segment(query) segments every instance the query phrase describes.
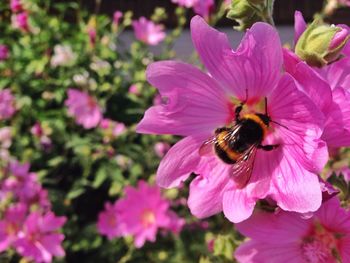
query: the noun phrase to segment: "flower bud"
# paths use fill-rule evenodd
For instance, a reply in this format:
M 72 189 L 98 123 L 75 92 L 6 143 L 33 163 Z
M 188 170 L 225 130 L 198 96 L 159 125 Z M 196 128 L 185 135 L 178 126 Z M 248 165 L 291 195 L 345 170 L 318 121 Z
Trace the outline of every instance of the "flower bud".
M 232 0 L 231 7 L 227 15 L 227 17 L 234 20 L 237 19 L 241 19 L 243 18 L 252 16 L 255 12 L 255 11 L 251 5 L 248 0 Z
M 340 54 L 343 48 L 349 39 L 350 35 L 348 29 L 337 26 L 331 25 L 319 24 L 318 21 L 314 21 L 303 33 L 296 44 L 295 52 L 301 59 L 305 61 L 312 66 L 321 67 L 340 58 Z

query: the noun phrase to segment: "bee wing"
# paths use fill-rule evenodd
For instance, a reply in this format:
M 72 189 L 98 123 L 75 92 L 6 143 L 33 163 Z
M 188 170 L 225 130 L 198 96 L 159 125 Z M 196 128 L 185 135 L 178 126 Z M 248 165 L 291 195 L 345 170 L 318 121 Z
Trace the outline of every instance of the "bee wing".
M 244 187 L 247 184 L 251 177 L 254 165 L 255 157 L 257 150 L 258 145 L 254 144 L 245 151 L 232 166 L 231 171 L 232 176 L 240 188 Z
M 199 149 L 199 154 L 202 156 L 206 156 L 210 155 L 214 153 L 214 144 L 219 144 L 223 141 L 228 140 L 230 140 L 232 136 L 236 135 L 235 134 L 238 130 L 240 126 L 236 124 L 236 125 L 232 127 L 225 137 L 220 139 L 220 141 L 217 137 L 216 134 L 211 137 L 203 143 Z

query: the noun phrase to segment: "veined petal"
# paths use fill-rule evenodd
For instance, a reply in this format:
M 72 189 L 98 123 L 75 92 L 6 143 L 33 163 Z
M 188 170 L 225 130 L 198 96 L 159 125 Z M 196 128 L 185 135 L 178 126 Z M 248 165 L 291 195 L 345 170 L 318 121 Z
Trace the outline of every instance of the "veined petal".
M 191 173 L 195 170 L 200 161 L 201 157 L 199 154 L 199 149 L 208 135 L 201 136 L 195 137 L 188 136 L 177 143 L 170 149 L 162 160 L 158 168 L 156 180 L 158 185 L 162 187 L 169 188 L 178 186 L 182 181 L 186 180 Z
M 272 120 L 278 123 L 273 125 L 276 133 L 280 138 L 283 147 L 290 146 L 289 150 L 289 154 L 293 153 L 293 158 L 309 170 L 315 172 L 319 172 L 324 166 L 328 159 L 328 153 L 326 145 L 320 138 L 323 131 L 323 126 L 325 121 L 324 116 L 311 100 L 302 92 L 297 89 L 294 81 L 287 73 L 281 80 L 277 87 L 268 98 L 268 112 Z
M 279 263 L 283 262 L 290 263 L 299 263 L 304 262 L 304 258 L 302 256 L 300 252 L 299 244 L 287 244 L 289 245 L 281 244 L 277 244 L 273 246 L 262 242 L 257 242 L 252 240 L 245 242 L 239 246 L 235 252 L 235 257 L 239 263 Z
M 336 148 L 341 147 L 350 146 L 350 93 L 346 90 L 340 87 L 338 87 L 333 90 L 333 102 L 332 106 L 328 109 L 329 113 L 325 126 L 324 132 L 322 136 L 322 139 L 327 142 L 327 146 Z
M 205 132 L 213 132 L 216 128 L 224 125 L 228 120 L 232 113 L 229 102 L 220 86 L 209 76 L 205 74 L 198 69 L 188 64 L 172 61 L 164 61 L 160 62 L 156 62 L 148 66 L 147 71 L 147 80 L 158 89 L 162 97 L 168 101 L 164 104 L 152 107 L 146 111 L 145 115 L 137 127 L 137 131 L 142 133 L 163 134 L 170 134 L 187 136 Z
M 201 171 L 195 171 L 200 174 L 191 182 L 190 187 L 190 192 L 188 200 L 188 205 L 190 209 L 192 214 L 199 218 L 204 218 L 213 215 L 222 211 L 222 204 L 223 194 L 228 185 L 231 176 L 230 171 L 230 166 L 226 165 L 222 163 L 214 157 L 214 161 L 207 160 L 208 158 L 202 159 L 202 162 L 199 166 Z
M 227 90 L 231 92 L 242 101 L 246 99 L 246 92 L 248 89 L 248 101 L 254 101 L 264 96 L 272 90 L 278 82 L 281 70 L 282 62 L 282 50 L 280 40 L 277 31 L 271 26 L 265 23 L 256 23 L 247 32 L 236 52 L 230 48 L 226 35 L 223 34 L 209 27 L 203 19 L 199 17 L 194 17 L 191 22 L 192 39 L 195 47 L 198 52 L 203 63 L 211 75 Z
M 257 241 L 270 244 L 288 244 L 299 241 L 300 237 L 304 236 L 308 234 L 309 228 L 308 220 L 301 218 L 300 214 L 281 211 L 274 213 L 257 210 L 250 218 L 236 225 L 237 230 L 242 234 Z
M 283 145 L 283 157 L 278 166 L 275 170 L 272 176 L 271 193 L 271 197 L 276 201 L 278 206 L 287 211 L 293 211 L 303 213 L 316 211 L 320 207 L 322 200 L 322 190 L 317 175 L 307 170 L 298 162 L 296 160 L 291 151 L 292 146 Z
M 233 190 L 228 190 L 224 192 L 223 199 L 223 210 L 224 214 L 230 221 L 234 223 L 238 223 L 250 217 L 253 212 L 256 203 L 256 199 L 251 197 L 247 193 L 244 189 L 231 189 Z

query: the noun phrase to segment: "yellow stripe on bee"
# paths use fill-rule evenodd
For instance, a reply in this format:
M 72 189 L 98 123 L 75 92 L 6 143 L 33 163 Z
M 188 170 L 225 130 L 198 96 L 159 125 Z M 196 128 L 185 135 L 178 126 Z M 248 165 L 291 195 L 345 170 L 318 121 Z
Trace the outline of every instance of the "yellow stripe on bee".
M 217 135 L 217 141 L 220 147 L 227 155 L 230 159 L 234 161 L 238 159 L 241 155 L 240 153 L 235 152 L 230 148 L 229 148 L 227 136 L 230 136 L 227 131 L 223 131 Z
M 242 119 L 248 119 L 252 120 L 260 125 L 263 130 L 264 135 L 264 139 L 266 136 L 268 131 L 268 127 L 261 119 L 258 115 L 254 114 L 245 114 Z

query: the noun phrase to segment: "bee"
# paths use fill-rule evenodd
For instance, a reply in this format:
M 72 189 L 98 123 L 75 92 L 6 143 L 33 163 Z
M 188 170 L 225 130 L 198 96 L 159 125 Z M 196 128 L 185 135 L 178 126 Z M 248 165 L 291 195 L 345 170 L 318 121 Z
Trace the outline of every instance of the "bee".
M 241 118 L 240 114 L 245 103 L 243 101 L 235 110 L 235 122 L 230 127 L 222 127 L 215 130 L 215 135 L 211 138 L 203 143 L 199 150 L 200 155 L 205 155 L 214 150 L 217 157 L 227 164 L 232 166 L 232 174 L 241 176 L 237 180 L 242 187 L 247 184 L 251 176 L 254 164 L 255 156 L 258 149 L 270 151 L 278 147 L 278 145 L 262 145 L 262 143 L 266 137 L 271 122 L 273 122 L 267 112 L 267 100 L 265 97 L 265 113 L 256 113 L 244 114 Z M 281 126 L 288 128 L 282 125 Z

